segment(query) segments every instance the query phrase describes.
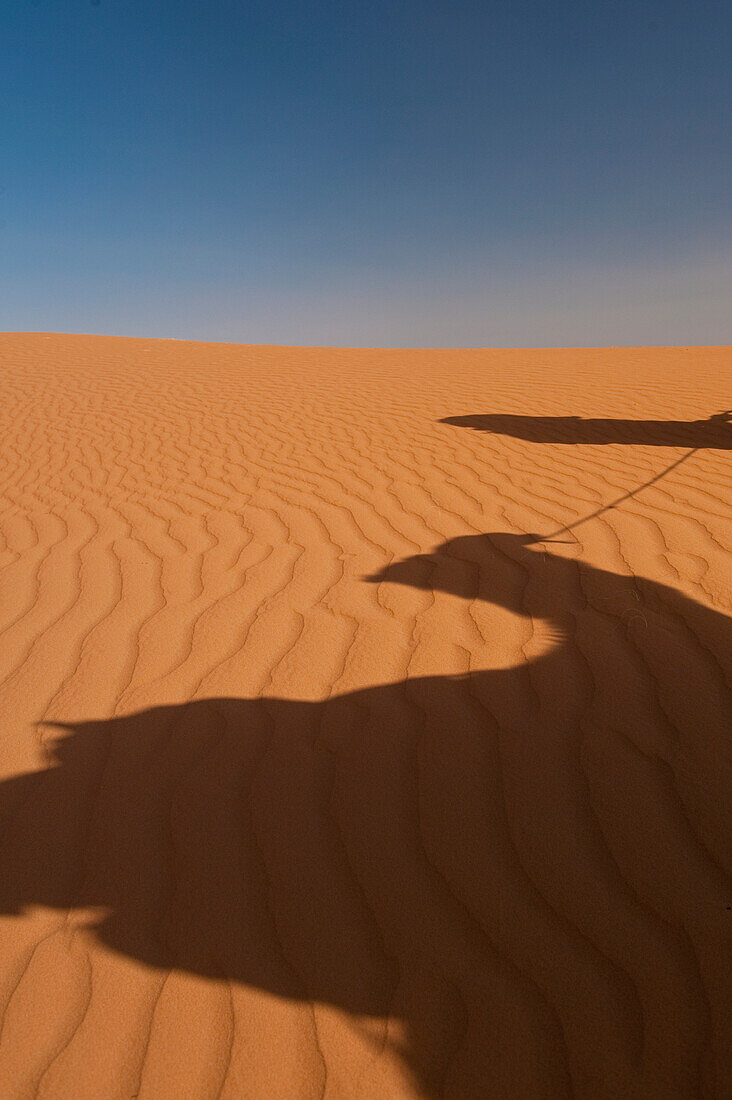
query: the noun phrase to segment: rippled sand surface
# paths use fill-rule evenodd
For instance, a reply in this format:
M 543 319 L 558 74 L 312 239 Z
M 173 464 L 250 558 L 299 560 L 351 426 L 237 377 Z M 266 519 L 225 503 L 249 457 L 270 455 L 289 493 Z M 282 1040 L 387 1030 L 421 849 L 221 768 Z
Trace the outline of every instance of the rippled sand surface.
M 0 340 L 0 1089 L 2 1098 L 237 1100 L 639 1098 L 728 1096 L 730 1035 L 732 644 L 730 349 L 718 348 L 493 351 L 397 351 L 282 348 L 52 335 L 4 334 Z

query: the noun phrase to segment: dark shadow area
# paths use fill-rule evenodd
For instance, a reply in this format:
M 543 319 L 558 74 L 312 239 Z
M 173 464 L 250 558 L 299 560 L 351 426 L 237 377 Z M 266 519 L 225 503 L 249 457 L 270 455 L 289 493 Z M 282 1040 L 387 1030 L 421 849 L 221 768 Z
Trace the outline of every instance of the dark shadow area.
M 55 767 L 0 784 L 0 913 L 17 914 L 29 906 L 105 908 L 93 935 L 113 950 L 154 967 L 174 968 L 243 983 L 289 999 L 323 1002 L 355 1015 L 393 1016 L 407 1023 L 406 1060 L 425 1097 L 714 1096 L 719 1069 L 724 936 L 728 930 L 729 786 L 731 620 L 659 583 L 614 574 L 530 547 L 528 537 L 496 534 L 455 539 L 431 553 L 396 563 L 370 579 L 442 592 L 472 601 L 491 657 L 491 606 L 518 614 L 514 666 L 384 684 L 321 702 L 220 698 L 162 707 L 106 721 L 69 724 L 54 742 Z M 525 660 L 520 646 L 530 640 L 529 615 L 540 625 L 536 656 Z
M 529 416 L 509 414 L 482 414 L 448 417 L 439 422 L 483 432 L 506 435 L 537 443 L 590 444 L 598 445 L 619 444 L 633 444 L 647 446 L 723 449 L 732 448 L 732 432 L 731 413 L 727 411 L 696 421 L 668 421 L 589 418 L 558 416 Z

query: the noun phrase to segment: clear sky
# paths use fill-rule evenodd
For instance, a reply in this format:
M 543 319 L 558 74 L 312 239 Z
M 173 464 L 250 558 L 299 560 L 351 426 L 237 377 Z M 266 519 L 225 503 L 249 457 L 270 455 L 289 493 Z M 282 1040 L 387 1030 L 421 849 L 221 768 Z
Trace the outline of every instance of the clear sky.
M 506 346 L 730 343 L 731 333 L 732 4 L 725 0 L 85 0 L 4 0 L 0 5 L 0 329 L 87 332 L 265 343 L 418 346 Z

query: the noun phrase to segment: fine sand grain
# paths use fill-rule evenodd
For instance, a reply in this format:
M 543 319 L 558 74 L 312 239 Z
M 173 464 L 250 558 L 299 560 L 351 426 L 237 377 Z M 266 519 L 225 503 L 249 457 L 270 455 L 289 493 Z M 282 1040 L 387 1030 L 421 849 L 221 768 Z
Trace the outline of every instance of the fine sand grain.
M 281 348 L 13 333 L 0 339 L 0 1098 L 86 1100 L 339 1100 L 413 1097 L 482 1100 L 723 1098 L 729 1085 L 731 760 L 730 475 L 732 354 L 717 348 L 514 351 L 396 351 Z

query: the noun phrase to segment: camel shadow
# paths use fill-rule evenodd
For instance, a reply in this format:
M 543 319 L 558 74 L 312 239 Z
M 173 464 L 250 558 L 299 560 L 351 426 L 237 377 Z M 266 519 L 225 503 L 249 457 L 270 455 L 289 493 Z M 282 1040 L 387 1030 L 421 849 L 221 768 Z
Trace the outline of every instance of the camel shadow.
M 55 767 L 0 784 L 0 914 L 19 914 L 32 905 L 104 910 L 91 932 L 104 946 L 145 964 L 239 982 L 291 1000 L 332 1005 L 358 1018 L 399 1018 L 405 1026 L 404 1060 L 425 1097 L 691 1095 L 702 1069 L 713 1091 L 722 931 L 726 919 L 724 865 L 730 828 L 722 763 L 728 758 L 730 619 L 659 583 L 618 575 L 530 547 L 529 537 L 496 534 L 454 539 L 428 554 L 395 563 L 369 579 L 451 593 L 482 609 L 490 664 L 490 606 L 513 613 L 526 641 L 531 620 L 546 626 L 545 650 L 510 667 L 387 683 L 316 703 L 273 698 L 209 699 L 63 727 L 54 745 Z
M 448 417 L 439 422 L 494 434 L 502 434 L 537 443 L 584 444 L 604 445 L 613 444 L 634 444 L 648 446 L 724 449 L 732 448 L 732 432 L 731 413 L 727 411 L 713 415 L 705 420 L 689 421 L 633 420 L 555 416 L 530 416 L 510 414 L 479 414 Z

